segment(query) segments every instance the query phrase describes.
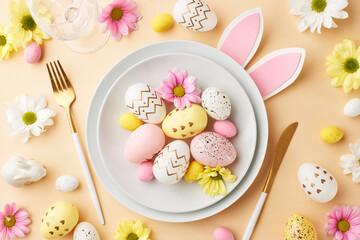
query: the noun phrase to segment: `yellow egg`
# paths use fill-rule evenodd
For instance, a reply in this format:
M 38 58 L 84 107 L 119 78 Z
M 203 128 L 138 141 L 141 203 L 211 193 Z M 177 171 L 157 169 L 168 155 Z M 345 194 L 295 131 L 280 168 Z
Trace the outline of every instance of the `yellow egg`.
M 126 113 L 121 116 L 119 122 L 121 126 L 125 129 L 129 131 L 133 131 L 143 124 L 143 122 L 133 114 L 131 113 Z
M 78 222 L 79 216 L 78 210 L 75 205 L 70 202 L 66 201 L 59 201 L 52 205 L 48 209 L 44 214 L 42 219 L 40 228 L 42 236 L 47 239 L 56 239 L 64 236 L 71 232 Z
M 162 128 L 165 134 L 169 137 L 177 139 L 184 139 L 188 138 L 193 137 L 202 132 L 205 128 L 207 124 L 207 114 L 205 110 L 200 106 L 196 104 L 192 104 L 189 108 L 185 108 L 184 110 L 175 109 L 168 114 L 165 118 L 162 124 Z
M 173 19 L 171 15 L 167 13 L 163 13 L 161 14 L 156 15 L 152 21 L 152 29 L 157 32 L 161 32 L 165 31 L 171 27 Z
M 198 177 L 204 170 L 204 166 L 196 161 L 192 161 L 189 166 L 187 172 L 186 172 L 184 177 L 186 181 L 190 183 L 191 182 L 196 182 Z
M 284 234 L 284 236 L 285 240 L 318 240 L 317 233 L 314 226 L 310 221 L 308 218 L 301 214 L 293 214 L 287 221 L 285 225 Z
M 334 126 L 330 126 L 322 129 L 321 134 L 321 138 L 324 142 L 331 143 L 335 143 L 341 140 L 343 136 L 343 131 L 339 128 Z

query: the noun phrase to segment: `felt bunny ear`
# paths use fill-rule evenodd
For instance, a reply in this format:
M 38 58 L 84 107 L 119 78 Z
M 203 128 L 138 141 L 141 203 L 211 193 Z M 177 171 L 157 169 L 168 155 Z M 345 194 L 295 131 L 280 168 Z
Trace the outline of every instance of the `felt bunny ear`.
M 304 63 L 305 55 L 305 49 L 299 48 L 288 48 L 286 49 L 281 49 L 273 52 L 267 55 L 260 60 L 253 66 L 248 70 L 249 74 L 254 81 L 258 88 L 264 100 L 265 100 L 280 92 L 294 82 L 300 73 Z
M 223 33 L 219 41 L 217 48 L 231 57 L 238 62 L 241 66 L 245 67 L 254 55 L 258 48 L 262 37 L 264 25 L 263 20 L 263 16 L 261 8 L 256 8 L 245 12 L 231 22 L 227 27 Z

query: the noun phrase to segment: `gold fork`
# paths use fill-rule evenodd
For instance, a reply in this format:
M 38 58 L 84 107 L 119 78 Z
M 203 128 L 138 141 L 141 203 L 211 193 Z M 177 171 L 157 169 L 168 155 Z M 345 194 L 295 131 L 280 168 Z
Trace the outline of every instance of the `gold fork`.
M 100 220 L 101 224 L 104 224 L 104 220 L 102 212 L 96 191 L 89 169 L 82 147 L 74 124 L 70 109 L 72 104 L 75 100 L 76 96 L 73 88 L 58 59 L 57 60 L 46 64 L 52 87 L 56 102 L 66 110 L 67 116 L 70 126 L 77 152 L 80 159 L 81 164 L 90 193 L 97 212 L 98 216 Z

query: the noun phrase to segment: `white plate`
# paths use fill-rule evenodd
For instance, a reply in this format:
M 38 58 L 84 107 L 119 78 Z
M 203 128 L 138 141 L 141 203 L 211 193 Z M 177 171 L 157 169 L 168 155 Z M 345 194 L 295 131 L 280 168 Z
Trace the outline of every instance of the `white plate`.
M 155 88 L 160 85 L 162 80 L 167 78 L 167 71 L 176 66 L 183 70 L 187 70 L 189 74 L 198 78 L 197 86 L 203 90 L 210 86 L 220 88 L 227 93 L 232 103 L 232 112 L 229 119 L 235 124 L 238 130 L 238 135 L 230 139 L 237 151 L 237 158 L 235 162 L 227 167 L 238 177 L 234 183 L 227 183 L 228 194 L 237 186 L 250 166 L 256 146 L 256 122 L 252 105 L 245 92 L 237 80 L 221 66 L 205 58 L 191 54 L 173 53 L 152 57 L 140 62 L 121 75 L 113 85 L 106 97 L 101 110 L 98 126 L 98 141 L 102 159 L 112 177 L 120 189 L 122 191 L 134 200 L 147 207 L 160 211 L 177 213 L 188 212 L 201 209 L 210 206 L 224 197 L 219 195 L 212 198 L 201 190 L 201 186 L 195 183 L 189 184 L 183 178 L 179 183 L 171 185 L 162 184 L 155 180 L 145 183 L 137 179 L 136 172 L 138 165 L 127 161 L 124 157 L 124 146 L 131 132 L 125 130 L 119 126 L 119 119 L 122 114 L 129 112 L 124 99 L 126 90 L 135 83 L 143 82 Z M 213 120 L 209 117 L 208 125 L 205 131 L 213 131 Z M 173 108 L 173 104 L 167 104 L 168 113 Z M 175 139 L 166 138 L 166 145 Z M 190 138 L 185 141 L 190 144 Z
M 213 215 L 225 209 L 232 204 L 245 193 L 255 179 L 262 165 L 266 150 L 268 135 L 268 127 L 266 111 L 262 98 L 256 86 L 243 68 L 236 62 L 228 56 L 216 49 L 206 45 L 198 43 L 185 41 L 167 41 L 153 44 L 140 49 L 132 53 L 118 62 L 108 73 L 98 87 L 93 97 L 89 110 L 87 119 L 86 136 L 88 150 L 91 162 L 99 178 L 106 188 L 118 201 L 131 210 L 146 217 L 162 221 L 171 222 L 185 222 L 199 220 Z M 170 53 L 184 53 L 195 54 L 206 58 L 217 63 L 231 73 L 240 83 L 246 92 L 252 104 L 256 116 L 257 130 L 257 143 L 254 157 L 248 170 L 241 182 L 233 191 L 220 201 L 208 207 L 195 211 L 183 213 L 171 213 L 155 210 L 144 206 L 135 201 L 122 191 L 119 188 L 115 181 L 111 176 L 102 160 L 98 143 L 97 128 L 99 121 L 100 109 L 111 87 L 119 77 L 127 70 L 139 62 L 150 57 L 162 54 L 168 54 Z

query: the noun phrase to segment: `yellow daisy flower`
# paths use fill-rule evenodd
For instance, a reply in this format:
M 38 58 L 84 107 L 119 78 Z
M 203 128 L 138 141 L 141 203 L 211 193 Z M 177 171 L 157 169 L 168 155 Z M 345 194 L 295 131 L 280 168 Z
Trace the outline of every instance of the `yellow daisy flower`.
M 333 78 L 331 83 L 333 87 L 343 86 L 345 93 L 349 93 L 352 89 L 357 90 L 360 86 L 360 47 L 356 48 L 354 41 L 346 39 L 343 42 L 336 45 L 332 55 L 327 57 L 326 67 L 327 66 L 326 72 L 329 77 Z
M 8 58 L 10 53 L 12 50 L 16 50 L 11 43 L 8 38 L 7 30 L 6 32 L 5 30 L 5 26 L 1 25 L 0 26 L 0 60 Z
M 40 30 L 42 29 L 39 28 L 31 15 L 29 10 L 27 6 L 26 0 L 18 0 L 17 2 L 13 1 L 9 1 L 9 15 L 11 19 L 11 24 L 7 27 L 7 31 L 10 33 L 8 37 L 10 42 L 16 47 L 22 46 L 25 47 L 34 40 L 40 45 L 43 39 L 49 39 L 51 38 Z M 42 14 L 42 17 L 47 19 L 46 20 L 51 23 L 51 16 L 49 10 L 48 10 Z
M 116 240 L 150 240 L 149 236 L 151 232 L 152 231 L 148 228 L 147 228 L 142 225 L 142 221 L 138 220 L 135 224 L 135 222 L 131 220 L 127 221 L 121 221 L 118 229 L 115 230 L 114 236 Z
M 202 188 L 205 192 L 205 193 L 210 195 L 210 197 L 221 194 L 223 196 L 227 195 L 227 190 L 225 185 L 223 181 L 224 180 L 228 182 L 233 182 L 238 178 L 234 175 L 232 175 L 230 170 L 229 169 L 221 168 L 222 167 L 218 166 L 215 168 L 213 168 L 206 166 L 204 172 L 203 172 L 198 176 L 198 180 L 199 180 L 198 184 L 202 184 Z

